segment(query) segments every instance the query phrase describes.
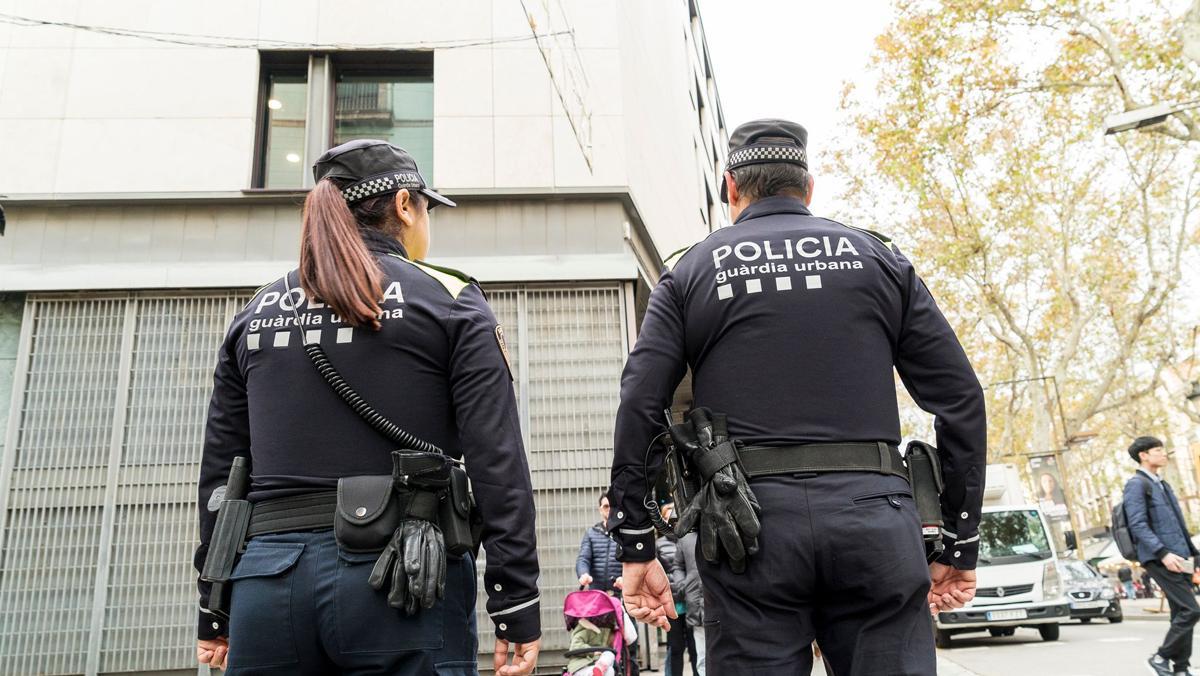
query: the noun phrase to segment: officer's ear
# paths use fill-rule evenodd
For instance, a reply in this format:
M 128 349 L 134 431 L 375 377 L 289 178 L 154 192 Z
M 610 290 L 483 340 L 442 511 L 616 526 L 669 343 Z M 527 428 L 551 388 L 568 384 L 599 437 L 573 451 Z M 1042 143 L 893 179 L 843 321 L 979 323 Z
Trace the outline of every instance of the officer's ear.
M 807 187 L 805 199 L 803 201 L 806 207 L 811 205 L 813 198 L 815 183 L 815 178 L 811 173 L 807 173 Z
M 731 171 L 725 171 L 723 178 L 725 182 L 728 200 L 727 203 L 731 205 L 735 204 L 739 198 L 739 191 L 733 175 Z
M 417 213 L 415 201 L 407 189 L 401 189 L 396 194 L 394 202 L 394 208 L 399 222 L 405 227 L 411 227 L 415 222 L 417 218 Z

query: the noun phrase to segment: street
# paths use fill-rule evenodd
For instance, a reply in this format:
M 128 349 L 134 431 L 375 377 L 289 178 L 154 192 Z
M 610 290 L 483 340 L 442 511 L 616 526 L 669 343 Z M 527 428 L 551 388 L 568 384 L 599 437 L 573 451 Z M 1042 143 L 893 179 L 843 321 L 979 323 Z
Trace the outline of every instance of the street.
M 1145 613 L 1144 607 L 1157 608 L 1158 602 L 1139 601 L 1136 605 L 1124 604 L 1127 621 L 1115 625 L 1102 620 L 1083 625 L 1077 621 L 1062 625 L 1060 640 L 1053 642 L 1042 641 L 1035 629 L 1019 629 L 1013 637 L 993 638 L 985 633 L 957 635 L 952 650 L 938 650 L 939 676 L 1009 676 L 1016 674 L 1027 676 L 1117 676 L 1146 673 L 1144 663 L 1162 640 L 1168 625 L 1166 618 Z M 813 671 L 814 676 L 824 676 L 824 670 L 818 664 Z
M 1101 621 L 1085 625 L 1074 622 L 1062 626 L 1060 641 L 1044 643 L 1033 629 L 1019 629 L 1013 637 L 995 638 L 982 634 L 955 636 L 955 648 L 939 651 L 939 657 L 981 676 L 1007 676 L 1013 674 L 1079 676 L 1103 676 L 1141 673 L 1145 671 L 1144 663 L 1160 642 L 1167 629 L 1168 623 L 1162 620 L 1129 621 L 1116 625 Z

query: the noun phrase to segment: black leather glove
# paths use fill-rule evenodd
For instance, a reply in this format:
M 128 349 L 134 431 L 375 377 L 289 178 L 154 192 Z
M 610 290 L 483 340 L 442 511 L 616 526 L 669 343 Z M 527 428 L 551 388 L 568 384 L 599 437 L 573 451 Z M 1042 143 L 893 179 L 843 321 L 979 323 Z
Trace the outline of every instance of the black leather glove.
M 408 615 L 414 615 L 422 608 L 431 609 L 436 601 L 443 598 L 447 567 L 442 532 L 433 524 L 423 519 L 405 519 L 396 530 L 377 561 L 368 579 L 369 584 L 377 591 L 382 590 L 390 577 L 391 583 L 387 599 L 390 607 L 403 608 Z
M 671 435 L 676 444 L 681 446 L 691 463 L 700 473 L 703 483 L 700 493 L 681 515 L 675 531 L 681 535 L 693 529 L 698 522 L 702 556 L 711 563 L 718 563 L 723 547 L 732 571 L 739 574 L 745 571 L 747 558 L 758 551 L 758 537 L 761 527 L 759 516 L 761 509 L 737 460 L 734 444 L 728 439 L 724 418 L 721 414 L 714 418 L 708 410 L 700 408 L 690 414 L 690 432 L 685 424 L 672 426 Z

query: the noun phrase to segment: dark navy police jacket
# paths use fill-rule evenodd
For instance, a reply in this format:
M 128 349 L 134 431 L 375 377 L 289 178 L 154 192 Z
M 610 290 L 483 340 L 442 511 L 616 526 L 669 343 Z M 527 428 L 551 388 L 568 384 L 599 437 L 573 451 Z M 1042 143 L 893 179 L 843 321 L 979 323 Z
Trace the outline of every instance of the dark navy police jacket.
M 616 424 L 610 529 L 621 546 L 622 561 L 648 561 L 654 557 L 654 535 L 642 501 L 646 490 L 642 459 L 651 440 L 666 428 L 663 414 L 688 366 L 692 371 L 694 404 L 727 414 L 730 436 L 751 445 L 786 445 L 821 442 L 901 442 L 893 368 L 919 406 L 933 415 L 946 487 L 942 499 L 947 550 L 941 562 L 963 569 L 975 568 L 986 455 L 986 422 L 982 390 L 962 347 L 911 264 L 885 237 L 813 216 L 800 200 L 778 196 L 759 200 L 745 209 L 732 227 L 721 229 L 680 255 L 652 292 L 640 335 L 624 369 Z
M 251 458 L 251 502 L 308 492 L 334 490 L 340 476 L 391 474 L 393 444 L 371 428 L 334 393 L 304 353 L 291 308 L 296 301 L 305 329 L 323 346 L 334 366 L 366 401 L 402 428 L 464 460 L 485 525 L 487 609 L 497 626 L 497 636 L 521 643 L 540 636 L 537 556 L 532 491 L 510 371 L 498 334 L 498 324 L 479 287 L 470 279 L 410 259 L 398 241 L 366 230 L 363 238 L 378 260 L 385 277 L 380 331 L 343 325 L 326 305 L 305 299 L 294 270 L 288 278 L 293 291 L 289 298 L 282 279 L 259 290 L 253 300 L 235 316 L 219 353 L 205 435 L 199 487 L 200 545 L 194 558 L 198 570 L 202 569 L 216 516 L 213 491 L 225 484 L 235 455 Z M 200 638 L 209 638 L 226 633 L 213 616 L 201 612 Z M 201 583 L 201 608 L 206 607 L 208 587 Z
M 1200 554 L 1192 543 L 1178 500 L 1168 484 L 1140 470 L 1126 482 L 1123 494 L 1123 504 L 1128 525 L 1136 547 L 1138 562 L 1160 561 L 1166 554 L 1173 553 L 1186 559 Z

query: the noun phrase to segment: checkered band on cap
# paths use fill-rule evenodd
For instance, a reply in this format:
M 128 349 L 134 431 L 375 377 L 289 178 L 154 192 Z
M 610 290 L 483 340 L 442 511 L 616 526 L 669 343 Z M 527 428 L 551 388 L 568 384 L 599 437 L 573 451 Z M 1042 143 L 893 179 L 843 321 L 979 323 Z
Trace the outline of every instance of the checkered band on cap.
M 410 189 L 423 188 L 424 185 L 418 174 L 404 172 L 400 173 L 392 173 L 366 178 L 349 186 L 341 191 L 344 198 L 349 204 L 378 195 L 406 188 Z
M 728 157 L 727 169 L 732 169 L 749 164 L 776 162 L 785 162 L 797 164 L 807 169 L 806 149 L 795 146 L 746 146 L 731 152 Z

